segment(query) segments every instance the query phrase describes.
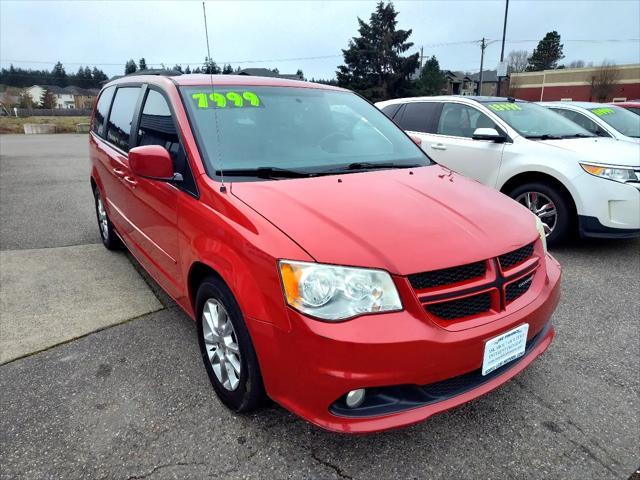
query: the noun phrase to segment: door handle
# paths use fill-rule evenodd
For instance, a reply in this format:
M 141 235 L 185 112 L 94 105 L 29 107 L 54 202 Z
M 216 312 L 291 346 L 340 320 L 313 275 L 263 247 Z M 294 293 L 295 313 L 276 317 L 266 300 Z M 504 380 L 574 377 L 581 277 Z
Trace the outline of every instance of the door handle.
M 440 143 L 436 144 L 432 144 L 431 147 L 432 149 L 439 150 L 443 150 L 443 151 L 447 149 L 447 148 L 444 144 Z
M 138 182 L 133 178 L 129 176 L 124 176 L 123 178 L 125 182 L 135 188 Z
M 125 173 L 125 171 L 117 168 L 113 168 L 112 170 L 115 175 L 119 177 L 124 177 Z

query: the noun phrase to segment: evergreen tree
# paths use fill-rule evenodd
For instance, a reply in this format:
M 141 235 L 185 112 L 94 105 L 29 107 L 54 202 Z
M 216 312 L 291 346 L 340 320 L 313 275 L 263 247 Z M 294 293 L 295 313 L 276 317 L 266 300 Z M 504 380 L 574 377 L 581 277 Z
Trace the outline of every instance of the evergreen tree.
M 126 62 L 125 67 L 124 74 L 129 74 L 133 73 L 137 71 L 137 66 L 134 60 L 130 58 L 130 60 Z
M 173 70 L 183 73 L 183 70 L 181 65 L 176 64 L 172 69 Z
M 401 55 L 413 46 L 412 42 L 407 41 L 413 30 L 396 30 L 397 22 L 396 18 L 398 14 L 391 3 L 386 4 L 380 0 L 371 16 L 368 24 L 358 18 L 360 36 L 351 38 L 347 50 L 342 50 L 345 64 L 338 67 L 337 78 L 339 85 L 356 91 L 373 101 L 396 97 L 408 92 L 411 86 L 410 75 L 419 67 L 418 53 L 406 57 Z
M 304 80 L 304 74 L 302 70 L 300 69 L 299 68 L 296 72 L 296 75 L 302 80 Z
M 534 50 L 532 54 L 528 59 L 528 64 L 527 71 L 539 71 L 557 68 L 558 61 L 564 58 L 563 51 L 563 44 L 560 43 L 561 39 L 560 35 L 555 30 L 547 33 Z
M 141 58 L 140 58 L 138 63 L 139 67 L 139 70 L 146 70 L 148 69 L 145 58 L 143 57 Z
M 55 99 L 54 95 L 49 89 L 45 89 L 45 90 L 42 96 L 40 107 L 44 109 L 51 109 L 55 108 Z
M 62 87 L 67 86 L 67 75 L 65 70 L 62 64 L 58 61 L 51 72 L 52 82 L 45 82 L 47 83 L 51 83 Z
M 225 64 L 222 70 L 222 74 L 233 74 L 233 69 L 231 65 L 229 64 Z
M 420 77 L 416 83 L 416 95 L 430 96 L 442 94 L 442 89 L 445 83 L 445 78 L 444 74 L 440 69 L 438 60 L 434 55 L 426 61 L 420 73 Z
M 184 72 L 185 74 L 189 74 L 192 73 L 189 65 L 187 65 Z
M 101 83 L 107 80 L 108 80 L 108 76 L 101 70 L 96 67 L 95 66 L 92 70 L 92 74 L 93 84 L 94 87 L 99 87 Z
M 208 57 L 205 57 L 205 61 L 202 68 L 202 73 L 211 74 L 217 74 L 221 73 L 221 69 L 218 66 L 213 60 Z

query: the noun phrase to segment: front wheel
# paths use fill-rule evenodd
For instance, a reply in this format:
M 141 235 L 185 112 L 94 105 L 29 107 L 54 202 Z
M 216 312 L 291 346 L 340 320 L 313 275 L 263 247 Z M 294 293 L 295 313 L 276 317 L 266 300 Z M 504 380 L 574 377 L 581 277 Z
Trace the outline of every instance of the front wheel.
M 574 218 L 571 207 L 571 201 L 564 192 L 545 182 L 532 182 L 520 186 L 516 188 L 510 193 L 510 197 L 514 199 L 526 207 L 540 219 L 543 225 L 545 231 L 548 244 L 552 245 L 561 243 L 568 238 L 571 232 L 571 228 L 574 223 Z
M 256 353 L 239 307 L 229 288 L 220 280 L 214 277 L 207 277 L 199 287 L 196 298 L 196 311 L 198 315 L 198 336 L 202 358 L 211 383 L 217 395 L 224 404 L 235 412 L 248 412 L 261 405 L 266 397 Z

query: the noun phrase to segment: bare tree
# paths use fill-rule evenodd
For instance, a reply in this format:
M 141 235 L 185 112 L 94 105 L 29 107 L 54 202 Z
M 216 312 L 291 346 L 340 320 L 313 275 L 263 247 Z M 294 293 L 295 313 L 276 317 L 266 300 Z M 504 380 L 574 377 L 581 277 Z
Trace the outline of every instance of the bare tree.
M 526 50 L 514 50 L 508 53 L 507 59 L 508 73 L 517 73 L 524 72 L 528 64 L 528 60 L 529 54 Z
M 576 60 L 569 63 L 566 68 L 584 68 L 585 66 L 585 62 L 582 60 Z
M 595 75 L 592 78 L 592 96 L 599 101 L 602 102 L 606 101 L 611 94 L 615 86 L 618 82 L 620 78 L 620 71 L 615 63 L 604 61 L 597 70 Z

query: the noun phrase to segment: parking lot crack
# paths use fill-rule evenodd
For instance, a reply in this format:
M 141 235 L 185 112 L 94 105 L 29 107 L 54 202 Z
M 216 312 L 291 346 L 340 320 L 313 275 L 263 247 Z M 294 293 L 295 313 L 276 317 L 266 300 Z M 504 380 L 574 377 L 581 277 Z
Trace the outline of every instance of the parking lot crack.
M 330 462 L 319 457 L 315 451 L 310 451 L 311 455 L 314 460 L 322 465 L 323 465 L 334 470 L 337 475 L 341 478 L 350 479 L 352 480 L 354 478 L 344 473 L 341 468 L 335 465 Z
M 203 463 L 180 462 L 170 463 L 159 465 L 153 468 L 153 469 L 146 473 L 138 475 L 129 476 L 126 480 L 138 480 L 148 478 L 153 475 L 159 471 L 167 468 L 176 467 L 202 466 L 207 465 Z

